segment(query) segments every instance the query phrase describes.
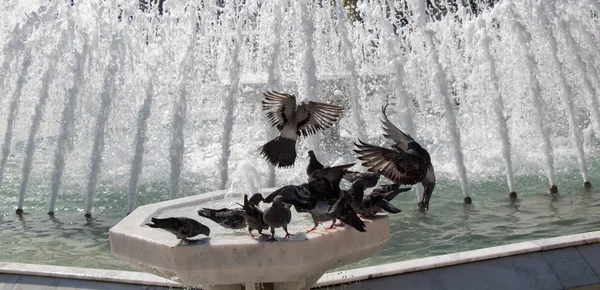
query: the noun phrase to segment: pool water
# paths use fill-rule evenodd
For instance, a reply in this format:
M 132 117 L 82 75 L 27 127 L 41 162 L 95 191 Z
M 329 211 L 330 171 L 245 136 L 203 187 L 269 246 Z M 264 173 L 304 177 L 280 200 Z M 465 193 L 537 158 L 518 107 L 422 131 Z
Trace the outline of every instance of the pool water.
M 559 194 L 547 193 L 547 184 L 542 176 L 517 176 L 516 181 L 519 197 L 516 201 L 509 200 L 503 177 L 471 183 L 473 205 L 464 205 L 458 180 L 438 180 L 429 212 L 416 211 L 415 197 L 412 191 L 399 195 L 393 202 L 403 212 L 391 216 L 390 240 L 383 249 L 371 258 L 342 267 L 346 269 L 379 264 L 494 246 L 536 239 L 600 230 L 600 193 L 596 188 L 584 189 L 578 172 L 574 170 L 558 177 Z M 53 218 L 46 214 L 47 196 L 34 192 L 28 199 L 28 207 L 22 217 L 15 215 L 16 193 L 6 190 L 1 193 L 0 242 L 4 248 L 0 253 L 0 261 L 5 261 L 109 269 L 132 270 L 128 265 L 111 254 L 107 231 L 125 216 L 126 196 L 123 191 L 105 186 L 98 191 L 94 216 L 86 220 L 80 207 L 83 195 L 73 194 L 61 196 L 61 206 Z M 140 189 L 138 205 L 165 200 L 165 184 L 155 184 Z M 302 231 L 311 222 L 308 214 L 293 214 L 302 219 L 291 231 Z M 592 184 L 600 184 L 597 161 L 590 164 Z M 234 235 L 247 235 L 246 230 L 237 230 Z M 199 219 L 212 227 L 216 225 L 198 216 Z M 195 216 L 195 208 L 190 208 L 187 215 Z M 225 233 L 221 230 L 216 230 L 214 237 Z M 191 190 L 183 193 L 194 194 Z

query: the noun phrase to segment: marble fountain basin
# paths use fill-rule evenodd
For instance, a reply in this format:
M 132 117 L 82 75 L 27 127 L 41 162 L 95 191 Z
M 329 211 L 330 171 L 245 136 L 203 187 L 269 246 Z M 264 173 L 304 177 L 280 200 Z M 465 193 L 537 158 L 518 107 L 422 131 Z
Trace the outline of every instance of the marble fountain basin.
M 290 232 L 296 235 L 286 240 L 282 240 L 283 229 L 276 229 L 277 242 L 266 241 L 266 238 L 253 238 L 244 230 L 237 236 L 227 235 L 228 229 L 217 229 L 216 224 L 210 224 L 196 214 L 196 209 L 223 198 L 225 191 L 217 191 L 209 193 L 140 206 L 109 230 L 109 236 L 112 253 L 129 264 L 133 268 L 176 281 L 188 286 L 201 286 L 206 289 L 308 289 L 328 270 L 370 257 L 380 250 L 389 239 L 389 216 L 382 214 L 364 220 L 367 233 L 361 233 L 350 227 L 341 227 L 331 230 L 325 230 L 326 223 L 307 235 L 304 231 L 311 226 L 292 227 L 294 220 L 305 214 L 298 214 L 292 209 L 293 215 Z M 151 228 L 145 225 L 152 217 L 162 217 L 173 216 L 177 213 L 182 213 L 178 216 L 192 217 L 211 228 L 211 236 L 192 244 L 183 243 L 173 235 L 165 231 Z M 261 192 L 266 196 L 275 189 L 265 189 Z

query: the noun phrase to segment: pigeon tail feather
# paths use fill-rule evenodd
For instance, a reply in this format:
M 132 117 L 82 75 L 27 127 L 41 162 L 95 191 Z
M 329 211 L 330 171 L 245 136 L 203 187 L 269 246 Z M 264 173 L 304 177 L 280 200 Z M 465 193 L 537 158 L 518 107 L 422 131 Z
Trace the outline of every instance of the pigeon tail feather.
M 269 162 L 278 167 L 282 168 L 289 167 L 293 167 L 296 157 L 296 153 L 295 146 L 296 140 L 283 137 L 277 137 L 267 143 L 260 148 L 260 154 L 266 158 Z

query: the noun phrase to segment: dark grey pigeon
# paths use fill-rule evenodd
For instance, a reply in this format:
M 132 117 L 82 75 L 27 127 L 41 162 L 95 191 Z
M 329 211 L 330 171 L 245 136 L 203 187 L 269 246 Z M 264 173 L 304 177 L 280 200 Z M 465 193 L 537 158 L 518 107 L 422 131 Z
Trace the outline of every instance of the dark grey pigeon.
M 278 167 L 292 167 L 295 161 L 296 157 L 295 143 L 299 136 L 305 137 L 314 134 L 319 131 L 328 129 L 336 123 L 343 113 L 343 109 L 340 107 L 323 103 L 310 101 L 297 104 L 295 95 L 286 94 L 273 91 L 269 91 L 264 94 L 265 98 L 262 102 L 262 108 L 265 113 L 271 125 L 275 127 L 279 132 L 279 136 L 260 147 L 261 153 L 269 162 Z
M 238 210 L 240 215 L 244 217 L 248 226 L 248 230 L 252 238 L 254 238 L 252 231 L 257 230 L 260 235 L 264 235 L 261 230 L 268 229 L 268 227 L 263 219 L 263 212 L 258 206 L 259 202 L 263 200 L 263 196 L 259 193 L 255 193 L 249 200 L 246 194 L 244 196 L 244 204 L 242 205 L 242 209 Z
M 366 226 L 360 218 L 352 207 L 352 195 L 344 194 L 336 203 L 332 205 L 328 212 L 329 215 L 342 221 L 342 225 L 345 224 L 349 225 L 354 228 L 360 232 L 366 232 Z
M 422 199 L 418 201 L 419 209 L 428 209 L 431 196 L 435 186 L 435 176 L 433 167 L 429 153 L 409 135 L 398 129 L 395 125 L 391 123 L 386 114 L 387 105 L 382 108 L 383 114 L 383 122 L 384 137 L 395 142 L 390 149 L 368 144 L 360 140 L 355 145 L 358 149 L 353 150 L 358 154 L 358 159 L 365 161 L 361 164 L 369 169 L 367 171 L 379 173 L 395 183 L 400 185 L 404 184 L 409 185 L 420 183 L 424 186 L 424 193 Z
M 297 212 L 307 212 L 314 208 L 318 201 L 316 197 L 312 194 L 308 188 L 307 184 L 302 184 L 298 186 L 294 185 L 287 185 L 280 188 L 276 190 L 267 196 L 264 200 L 265 203 L 272 203 L 276 196 L 281 196 L 286 204 L 293 205 Z
M 323 166 L 317 159 L 313 151 L 311 150 L 308 151 L 309 159 L 309 164 L 307 165 L 306 172 L 308 177 L 310 177 L 314 171 L 319 170 L 324 168 L 324 164 Z
M 269 204 L 277 196 L 283 196 L 284 202 L 294 206 L 297 212 L 307 212 L 315 207 L 318 201 L 323 201 L 332 204 L 336 202 L 341 195 L 341 191 L 339 184 L 346 170 L 354 165 L 354 163 L 331 167 L 327 167 L 315 171 L 309 179 L 308 183 L 304 183 L 298 186 L 294 185 L 288 185 L 280 188 L 265 197 L 264 202 Z
M 342 178 L 349 168 L 353 166 L 356 163 L 351 163 L 347 164 L 322 168 L 324 169 L 316 170 L 309 178 L 309 180 L 306 186 L 314 197 L 318 200 L 327 202 L 333 204 L 343 195 L 339 185 Z
M 195 242 L 189 239 L 193 237 L 201 234 L 209 236 L 210 232 L 210 228 L 193 219 L 185 217 L 170 217 L 168 218 L 151 218 L 152 223 L 145 224 L 148 226 L 154 228 L 159 228 L 170 232 L 180 239 L 187 242 Z
M 380 175 L 379 173 L 366 171 L 365 172 L 347 171 L 347 172 L 343 177 L 343 179 L 347 180 L 349 182 L 353 182 L 359 179 L 363 179 L 365 182 L 365 188 L 368 188 L 375 187 L 379 181 Z
M 291 220 L 291 212 L 288 206 L 284 202 L 284 198 L 281 196 L 277 196 L 273 199 L 272 206 L 264 211 L 263 218 L 264 222 L 270 227 L 271 234 L 270 241 L 275 241 L 275 228 L 283 227 L 286 234 L 284 238 L 285 239 L 293 235 L 288 232 L 287 227 Z
M 354 209 L 359 208 L 362 204 L 362 202 L 364 197 L 364 193 L 366 186 L 366 182 L 362 179 L 358 179 L 353 182 L 351 186 L 348 190 L 347 190 L 343 192 L 351 197 L 351 204 Z
M 412 188 L 399 188 L 399 186 L 394 189 L 388 191 L 384 191 L 385 189 L 389 189 L 389 187 L 381 187 L 374 190 L 368 195 L 363 198 L 362 205 L 356 209 L 357 213 L 361 215 L 366 217 L 373 216 L 382 210 L 393 214 L 401 212 L 401 210 L 391 204 L 390 201 L 397 196 L 398 193 L 407 191 Z
M 197 212 L 201 216 L 207 218 L 217 223 L 225 228 L 232 229 L 242 229 L 246 227 L 246 221 L 243 216 L 239 214 L 237 210 L 233 209 L 224 208 L 218 209 L 202 208 Z

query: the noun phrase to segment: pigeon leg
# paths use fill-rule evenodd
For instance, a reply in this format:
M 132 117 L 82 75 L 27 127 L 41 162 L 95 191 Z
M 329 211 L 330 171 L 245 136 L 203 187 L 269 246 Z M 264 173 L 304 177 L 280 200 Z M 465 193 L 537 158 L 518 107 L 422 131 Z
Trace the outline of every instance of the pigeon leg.
M 285 237 L 283 238 L 286 239 L 290 237 L 290 236 L 294 236 L 294 235 L 289 233 L 287 229 L 287 226 L 284 225 L 283 228 L 286 233 Z
M 341 222 L 335 226 L 344 226 L 344 222 L 343 221 L 339 221 Z
M 271 237 L 267 240 L 270 241 L 276 241 L 274 234 L 275 230 L 272 226 L 271 228 Z
M 330 227 L 326 228 L 326 230 L 335 229 L 335 224 L 336 220 L 334 219 Z
M 309 233 L 316 230 L 318 228 L 316 226 L 306 231 L 306 233 Z
M 253 229 L 249 228 L 248 229 L 249 234 L 250 232 L 251 238 L 254 238 L 254 236 L 252 232 Z

